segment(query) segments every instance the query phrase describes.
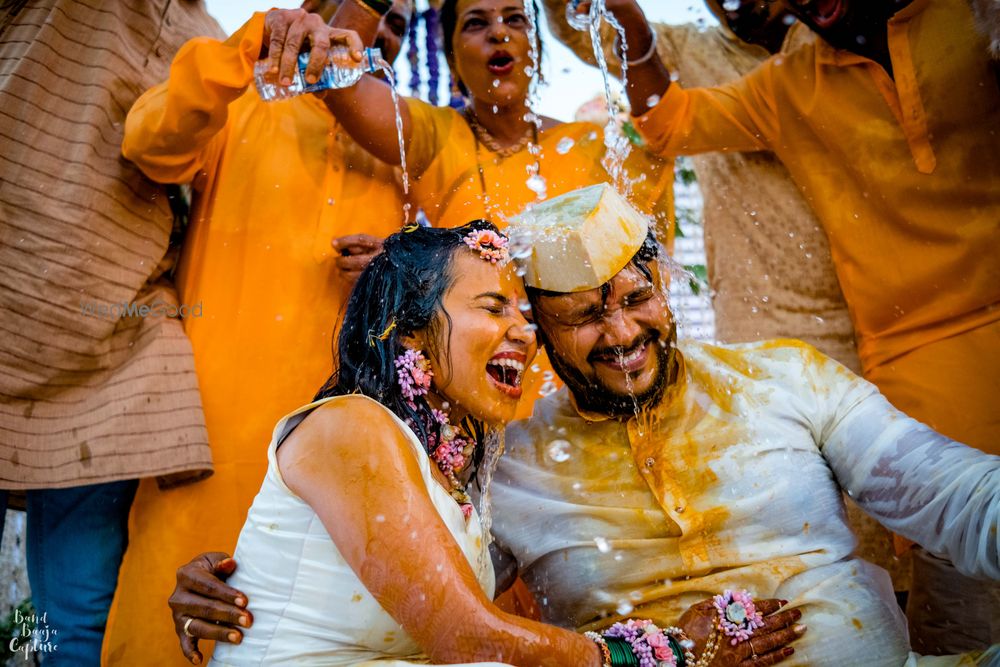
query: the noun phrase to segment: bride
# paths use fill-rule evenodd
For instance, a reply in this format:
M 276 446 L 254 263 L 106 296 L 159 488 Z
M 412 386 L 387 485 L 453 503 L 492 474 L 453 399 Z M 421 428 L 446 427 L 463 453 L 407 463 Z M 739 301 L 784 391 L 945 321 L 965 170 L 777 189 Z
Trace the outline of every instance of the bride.
M 215 603 L 186 606 L 171 602 L 184 653 L 195 665 L 202 661 L 196 638 L 236 639 L 216 646 L 212 665 L 288 664 L 363 665 L 449 664 L 566 666 L 641 665 L 694 664 L 692 649 L 703 649 L 716 613 L 710 602 L 700 603 L 682 617 L 680 627 L 661 630 L 650 624 L 617 624 L 619 631 L 587 636 L 504 613 L 492 604 L 495 585 L 493 565 L 487 551 L 488 533 L 467 492 L 467 484 L 487 485 L 488 474 L 473 475 L 498 427 L 512 418 L 522 391 L 521 379 L 537 348 L 521 282 L 507 260 L 507 239 L 489 222 L 477 221 L 455 229 L 409 228 L 386 239 L 383 250 L 362 274 L 349 300 L 338 345 L 338 368 L 314 400 L 277 423 L 268 451 L 269 468 L 240 536 L 235 556 L 240 568 L 228 581 L 249 608 L 231 607 L 244 618 L 242 634 L 221 623 L 226 616 L 204 611 Z M 740 664 L 742 648 L 720 641 L 714 665 Z M 746 602 L 750 621 L 778 609 L 778 601 Z M 776 633 L 791 621 L 779 613 L 767 629 Z

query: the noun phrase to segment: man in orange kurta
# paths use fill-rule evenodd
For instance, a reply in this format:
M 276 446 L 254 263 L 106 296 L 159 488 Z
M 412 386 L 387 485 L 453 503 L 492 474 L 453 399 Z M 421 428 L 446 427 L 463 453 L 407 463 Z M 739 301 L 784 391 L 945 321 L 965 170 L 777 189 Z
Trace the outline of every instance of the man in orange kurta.
M 161 492 L 153 483 L 140 486 L 130 518 L 131 535 L 104 647 L 104 663 L 119 665 L 182 664 L 166 601 L 173 589 L 175 568 L 200 550 L 232 550 L 266 468 L 266 445 L 276 420 L 313 395 L 331 373 L 332 333 L 351 285 L 336 267 L 340 255 L 330 242 L 336 237 L 361 233 L 381 238 L 399 229 L 403 218 L 398 171 L 376 160 L 349 139 L 321 101 L 308 94 L 286 102 L 264 103 L 253 87 L 253 65 L 260 57 L 264 36 L 264 14 L 258 14 L 227 40 L 194 39 L 177 52 L 167 81 L 143 94 L 129 113 L 122 152 L 155 181 L 193 184 L 194 204 L 177 280 L 182 303 L 203 303 L 203 316 L 185 320 L 185 331 L 191 339 L 215 468 L 213 478 L 181 489 Z M 380 45 L 390 60 L 396 56 L 410 10 L 402 0 L 384 22 Z
M 824 39 L 772 58 L 743 78 L 723 87 L 683 90 L 651 61 L 629 70 L 639 85 L 631 92 L 639 129 L 655 152 L 666 155 L 722 150 L 772 150 L 781 158 L 827 230 L 837 272 L 856 328 L 863 371 L 896 406 L 948 436 L 996 454 L 1000 437 L 1000 131 L 1000 88 L 987 56 L 985 40 L 974 30 L 971 12 L 965 0 L 914 0 L 906 2 L 840 0 L 789 4 Z M 910 608 L 914 648 L 929 654 L 1000 641 L 1000 631 L 987 620 L 1000 595 L 994 586 L 964 579 L 931 553 L 917 552 Z M 663 94 L 654 108 L 647 109 L 651 89 Z M 628 43 L 649 44 L 648 27 L 643 33 Z

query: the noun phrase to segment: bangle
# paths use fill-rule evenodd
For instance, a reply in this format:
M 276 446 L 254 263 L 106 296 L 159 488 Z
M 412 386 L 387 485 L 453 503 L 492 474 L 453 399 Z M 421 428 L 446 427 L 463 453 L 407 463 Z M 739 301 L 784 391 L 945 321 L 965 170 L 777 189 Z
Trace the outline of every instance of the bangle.
M 610 654 L 612 667 L 640 667 L 640 662 L 634 651 L 631 643 L 626 639 L 622 637 L 613 637 L 605 635 L 605 642 Z
M 645 54 L 638 58 L 633 60 L 628 60 L 624 59 L 621 48 L 620 36 L 616 37 L 614 44 L 614 51 L 618 54 L 619 58 L 626 66 L 630 67 L 643 64 L 651 59 L 657 53 L 657 32 L 650 27 L 650 45 Z
M 612 667 L 611 655 L 607 645 L 603 637 L 595 632 L 589 631 L 584 633 L 585 636 L 595 642 L 598 646 L 601 652 L 602 658 L 602 667 Z
M 380 18 L 384 15 L 391 9 L 392 5 L 391 1 L 387 0 L 355 0 L 365 8 L 370 10 L 376 14 Z

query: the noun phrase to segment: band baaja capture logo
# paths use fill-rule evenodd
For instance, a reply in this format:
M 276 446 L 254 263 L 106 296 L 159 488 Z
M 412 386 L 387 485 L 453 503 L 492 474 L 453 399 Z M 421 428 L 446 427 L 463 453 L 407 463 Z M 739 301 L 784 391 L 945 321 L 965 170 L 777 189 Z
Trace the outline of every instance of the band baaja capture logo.
M 7 647 L 11 654 L 22 654 L 26 660 L 32 660 L 32 654 L 45 653 L 55 653 L 58 649 L 57 637 L 58 630 L 49 626 L 46 611 L 40 614 L 23 612 L 19 609 L 14 609 L 13 614 L 14 627 Z

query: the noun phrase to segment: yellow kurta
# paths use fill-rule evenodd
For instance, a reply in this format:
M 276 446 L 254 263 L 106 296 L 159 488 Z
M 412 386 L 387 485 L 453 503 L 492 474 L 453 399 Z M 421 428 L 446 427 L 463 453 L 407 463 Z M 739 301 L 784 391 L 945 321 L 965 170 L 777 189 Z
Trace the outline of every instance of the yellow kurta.
M 915 0 L 889 20 L 888 39 L 895 80 L 873 61 L 833 48 L 821 40 L 772 59 L 736 83 L 715 88 L 685 90 L 674 83 L 657 106 L 637 121 L 652 149 L 665 155 L 721 150 L 772 150 L 782 159 L 827 231 L 836 268 L 858 335 L 863 372 L 898 407 L 949 436 L 994 453 L 1000 441 L 1000 158 L 1000 90 L 987 58 L 985 41 L 975 33 L 969 8 L 964 0 Z
M 164 493 L 145 483 L 141 486 L 131 513 L 130 539 L 105 644 L 105 660 L 114 665 L 187 664 L 179 651 L 166 601 L 174 586 L 176 568 L 203 550 L 231 551 L 267 468 L 266 446 L 276 420 L 311 397 L 331 372 L 331 333 L 348 291 L 335 270 L 331 238 L 360 231 L 382 237 L 398 229 L 403 219 L 397 171 L 375 160 L 351 142 L 322 103 L 310 95 L 281 103 L 262 103 L 251 85 L 253 64 L 260 51 L 264 17 L 259 13 L 227 41 L 192 40 L 177 55 L 167 82 L 147 92 L 132 109 L 127 120 L 124 153 L 155 181 L 195 183 L 194 208 L 177 281 L 183 303 L 203 303 L 203 316 L 184 321 L 192 343 L 216 472 L 208 481 Z
M 477 142 L 471 129 L 461 114 L 450 108 L 433 107 L 421 101 L 408 99 L 413 126 L 412 140 L 406 157 L 414 182 L 410 190 L 414 204 L 422 208 L 434 227 L 455 227 L 478 218 L 489 219 L 503 229 L 507 220 L 537 199 L 537 194 L 527 187 L 528 169 L 536 161 L 526 149 L 504 159 Z M 539 133 L 539 174 L 546 180 L 546 197 L 551 198 L 578 188 L 611 180 L 601 163 L 605 153 L 603 130 L 595 124 L 577 122 L 557 125 Z M 630 202 L 654 217 L 658 236 L 666 248 L 671 249 L 673 237 L 673 164 L 634 148 L 625 164 L 627 177 L 635 181 L 631 188 Z M 529 416 L 551 367 L 541 348 L 535 363 L 524 379 L 525 390 L 518 412 L 520 418 Z

